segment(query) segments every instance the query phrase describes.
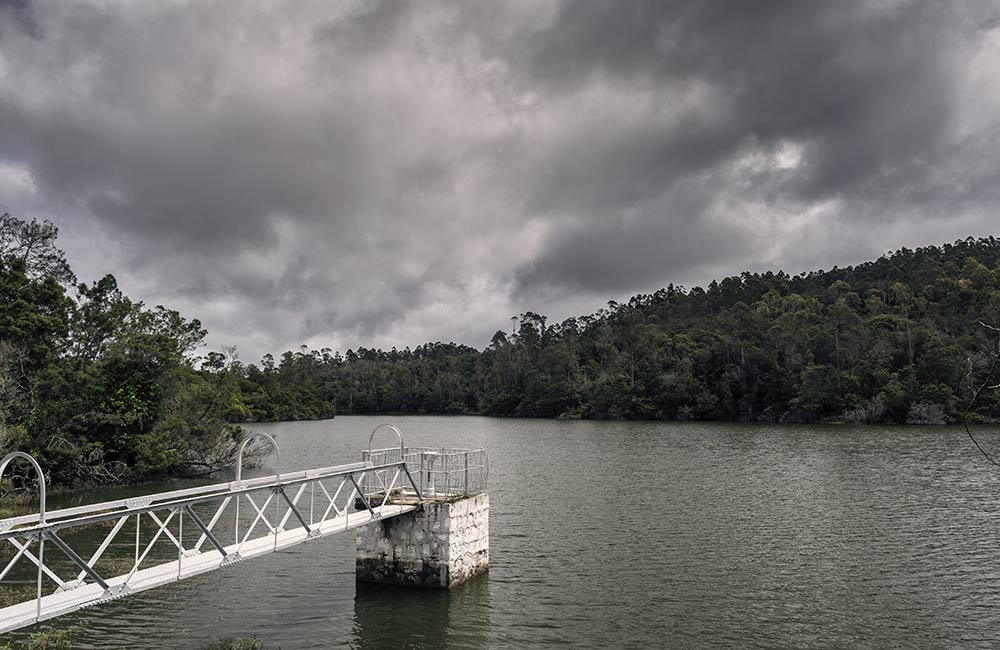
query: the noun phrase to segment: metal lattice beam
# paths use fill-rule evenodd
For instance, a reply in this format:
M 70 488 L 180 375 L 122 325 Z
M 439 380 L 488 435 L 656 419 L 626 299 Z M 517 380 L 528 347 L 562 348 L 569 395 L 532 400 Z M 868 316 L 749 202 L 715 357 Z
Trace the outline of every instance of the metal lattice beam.
M 403 461 L 378 465 L 365 462 L 149 495 L 141 498 L 108 502 L 0 520 L 0 546 L 11 546 L 15 552 L 0 575 L 14 584 L 28 584 L 28 579 L 37 586 L 22 602 L 0 609 L 0 632 L 5 632 L 96 604 L 229 566 L 233 563 L 274 552 L 313 539 L 345 531 L 415 509 L 413 505 L 393 505 L 380 493 L 373 503 L 361 488 L 368 476 L 393 477 L 393 486 L 403 470 Z M 307 513 L 299 504 L 308 489 L 311 504 Z M 369 507 L 361 511 L 353 508 L 354 499 L 361 497 Z M 45 543 L 52 543 L 60 552 L 42 554 Z M 41 576 L 49 577 L 54 587 L 46 593 Z M 228 531 L 232 533 L 233 544 L 222 543 Z M 184 519 L 194 524 L 184 536 Z M 101 527 L 106 522 L 112 527 L 105 535 Z M 39 545 L 37 556 L 28 546 Z M 250 504 L 240 513 L 238 503 Z M 111 569 L 97 567 L 102 562 Z M 316 510 L 324 511 L 317 520 Z M 415 495 L 416 484 L 409 487 Z M 121 558 L 123 547 L 129 551 Z M 195 542 L 191 530 L 198 534 Z
M 484 490 L 489 467 L 484 450 L 407 448 L 397 427 L 382 425 L 373 432 L 362 462 L 242 480 L 242 456 L 250 437 L 240 445 L 235 481 L 46 512 L 44 478 L 40 466 L 29 456 L 17 451 L 0 460 L 0 477 L 8 463 L 21 458 L 31 462 L 38 476 L 40 499 L 38 513 L 0 520 L 0 551 L 13 550 L 0 572 L 0 586 L 14 590 L 14 604 L 0 608 L 0 632 L 9 631 L 86 607 L 216 570 L 239 562 L 414 510 L 423 500 L 452 498 Z M 373 450 L 371 444 L 380 428 L 397 434 L 398 446 Z M 253 434 L 269 443 L 277 451 L 277 443 L 267 434 Z M 308 491 L 308 512 L 301 502 Z M 47 542 L 59 551 L 46 553 Z M 192 523 L 185 536 L 184 519 Z

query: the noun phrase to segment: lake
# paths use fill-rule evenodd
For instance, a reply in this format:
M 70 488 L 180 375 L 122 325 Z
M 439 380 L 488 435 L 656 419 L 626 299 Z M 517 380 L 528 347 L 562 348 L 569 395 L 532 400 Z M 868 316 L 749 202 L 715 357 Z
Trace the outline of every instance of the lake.
M 258 636 L 268 648 L 568 648 L 987 648 L 1000 646 L 1000 569 L 998 471 L 979 455 L 961 428 L 523 420 L 470 417 L 342 417 L 328 421 L 250 425 L 278 437 L 284 471 L 357 461 L 373 427 L 386 420 L 400 426 L 409 445 L 484 447 L 490 454 L 491 572 L 448 593 L 355 587 L 353 558 L 354 534 L 338 535 L 59 619 L 52 626 L 76 629 L 79 648 L 198 648 L 226 636 Z

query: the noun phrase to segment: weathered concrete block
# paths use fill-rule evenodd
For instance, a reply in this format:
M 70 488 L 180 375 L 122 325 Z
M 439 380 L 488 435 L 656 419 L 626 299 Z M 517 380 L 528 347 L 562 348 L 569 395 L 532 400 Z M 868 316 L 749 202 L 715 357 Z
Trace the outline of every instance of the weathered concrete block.
M 451 588 L 489 569 L 489 498 L 485 492 L 449 502 L 432 502 L 421 504 L 416 511 L 379 521 L 356 530 L 356 576 L 359 581 L 436 588 Z

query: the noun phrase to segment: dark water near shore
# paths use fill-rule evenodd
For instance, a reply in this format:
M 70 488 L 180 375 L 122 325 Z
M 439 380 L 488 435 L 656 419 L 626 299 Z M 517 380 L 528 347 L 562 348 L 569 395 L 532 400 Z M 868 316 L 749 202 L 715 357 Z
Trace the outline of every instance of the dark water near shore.
M 491 573 L 449 593 L 356 589 L 353 574 L 353 534 L 339 535 L 56 620 L 53 627 L 76 627 L 80 648 L 198 648 L 225 636 L 257 636 L 270 648 L 517 648 L 551 646 L 582 648 L 1000 648 L 1000 472 L 980 457 L 961 429 L 689 423 L 641 423 L 517 420 L 464 417 L 340 418 L 333 421 L 255 425 L 279 438 L 285 471 L 354 461 L 374 426 L 385 419 L 400 424 L 409 444 L 486 447 L 491 457 Z

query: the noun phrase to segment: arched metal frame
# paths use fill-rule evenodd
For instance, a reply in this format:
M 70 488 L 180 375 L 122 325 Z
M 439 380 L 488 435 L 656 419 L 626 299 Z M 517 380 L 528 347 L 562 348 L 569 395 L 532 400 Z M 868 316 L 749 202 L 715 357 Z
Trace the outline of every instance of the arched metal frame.
M 280 449 L 275 439 L 268 434 L 261 432 L 251 432 L 242 442 L 238 450 L 238 459 L 235 482 L 240 482 L 242 479 L 242 467 L 244 451 L 248 444 L 255 438 L 264 438 L 270 443 L 274 450 L 276 456 L 275 471 L 275 479 L 280 481 Z
M 262 438 L 268 441 L 274 449 L 276 457 L 275 468 L 275 481 L 280 481 L 280 449 L 275 439 L 268 434 L 261 432 L 251 432 L 241 443 L 238 449 L 238 459 L 235 480 L 235 485 L 238 486 L 242 485 L 242 468 L 244 453 L 245 449 L 254 438 Z M 234 529 L 235 537 L 238 542 L 240 534 L 240 497 L 237 495 L 235 505 L 236 519 Z
M 402 433 L 396 426 L 388 423 L 383 423 L 374 428 L 370 437 L 368 447 L 369 458 L 372 450 L 372 444 L 378 431 L 384 428 L 391 429 L 397 436 L 399 440 L 399 444 L 401 455 L 405 454 L 405 447 Z
M 420 489 L 410 473 L 406 463 L 407 450 L 405 446 L 404 438 L 399 428 L 392 424 L 388 423 L 382 423 L 374 428 L 369 438 L 368 449 L 367 453 L 363 454 L 363 459 L 367 462 L 372 462 L 373 457 L 372 452 L 372 447 L 375 437 L 380 430 L 384 429 L 388 429 L 395 433 L 399 442 L 399 462 L 402 462 L 402 469 L 413 487 L 416 495 L 419 500 L 424 499 Z M 385 483 L 376 472 L 375 480 L 379 481 L 382 488 L 386 488 Z M 371 482 L 366 485 L 370 486 Z
M 21 458 L 29 461 L 36 471 L 39 488 L 40 503 L 39 504 L 39 524 L 45 524 L 46 502 L 46 487 L 44 475 L 40 465 L 31 455 L 18 451 L 10 453 L 0 461 L 0 480 L 8 464 L 17 458 Z

